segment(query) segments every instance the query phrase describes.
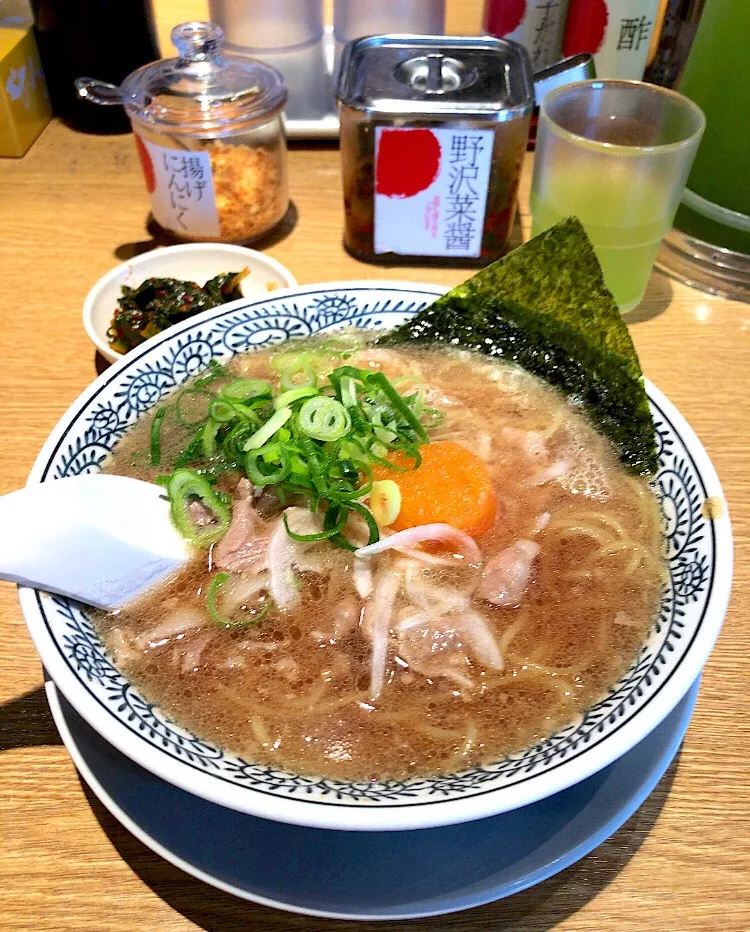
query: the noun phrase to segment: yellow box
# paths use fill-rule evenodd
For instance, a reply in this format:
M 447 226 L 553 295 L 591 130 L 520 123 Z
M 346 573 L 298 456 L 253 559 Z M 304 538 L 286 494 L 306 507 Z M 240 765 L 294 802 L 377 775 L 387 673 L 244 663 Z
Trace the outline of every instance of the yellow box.
M 23 156 L 51 119 L 51 106 L 32 26 L 28 24 L 0 26 L 0 156 Z

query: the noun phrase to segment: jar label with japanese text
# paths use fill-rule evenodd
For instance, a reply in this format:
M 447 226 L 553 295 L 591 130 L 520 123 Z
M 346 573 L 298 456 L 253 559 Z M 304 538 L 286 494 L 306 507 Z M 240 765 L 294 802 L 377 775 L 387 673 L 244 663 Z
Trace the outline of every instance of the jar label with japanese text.
M 403 128 L 376 127 L 375 148 L 374 248 L 375 254 L 394 253 L 400 255 L 478 257 L 481 249 L 494 137 L 493 130 Z
M 489 0 L 485 3 L 484 14 L 484 30 L 492 35 L 506 38 L 519 43 L 528 50 L 534 70 L 539 70 L 557 62 L 560 58 L 569 0 L 529 0 L 519 3 L 506 0 Z
M 219 219 L 215 199 L 213 180 L 209 154 L 204 151 L 188 151 L 160 146 L 142 138 L 136 134 L 136 141 L 144 172 L 147 187 L 152 199 L 152 211 L 155 219 L 161 226 L 178 234 L 200 237 L 218 237 L 220 233 Z
M 593 54 L 597 77 L 642 80 L 659 12 L 660 0 L 571 0 L 563 45 L 563 57 L 589 52 Z

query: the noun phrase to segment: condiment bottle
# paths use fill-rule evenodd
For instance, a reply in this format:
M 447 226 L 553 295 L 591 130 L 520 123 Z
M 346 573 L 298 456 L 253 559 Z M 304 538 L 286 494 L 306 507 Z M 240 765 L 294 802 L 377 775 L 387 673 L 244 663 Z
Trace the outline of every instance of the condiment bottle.
M 563 55 L 570 56 L 582 53 L 593 53 L 597 78 L 620 78 L 641 80 L 648 60 L 654 34 L 659 28 L 663 12 L 662 0 L 570 0 L 563 44 Z
M 506 252 L 516 209 L 516 196 L 534 99 L 531 65 L 523 47 L 501 39 L 461 37 L 383 35 L 350 42 L 344 49 L 337 92 L 341 124 L 340 140 L 345 208 L 344 244 L 350 252 L 363 259 L 392 262 L 406 257 L 479 264 L 491 261 Z
M 287 121 L 321 119 L 334 110 L 333 90 L 330 68 L 327 64 L 328 39 L 324 37 L 324 0 L 209 0 L 210 19 L 224 30 L 225 50 L 256 58 L 276 68 L 285 78 L 289 94 L 285 113 Z
M 222 30 L 209 22 L 188 22 L 175 27 L 170 35 L 180 57 L 152 63 L 131 73 L 118 88 L 85 77 L 75 81 L 81 95 L 100 104 L 123 104 L 132 123 L 156 222 L 181 239 L 245 243 L 257 239 L 273 228 L 288 210 L 286 147 L 282 119 L 287 92 L 283 77 L 273 68 L 250 58 L 221 55 Z
M 150 0 L 32 0 L 37 42 L 54 114 L 61 117 L 78 130 L 94 133 L 127 133 L 130 127 L 127 117 L 121 108 L 99 109 L 89 107 L 77 94 L 73 81 L 82 74 L 96 74 L 105 81 L 119 83 L 134 69 L 152 61 L 159 53 Z
M 568 6 L 568 0 L 531 0 L 519 3 L 515 0 L 485 0 L 483 16 L 483 30 L 490 35 L 507 38 L 520 43 L 528 50 L 533 69 L 538 70 L 554 64 L 560 60 Z

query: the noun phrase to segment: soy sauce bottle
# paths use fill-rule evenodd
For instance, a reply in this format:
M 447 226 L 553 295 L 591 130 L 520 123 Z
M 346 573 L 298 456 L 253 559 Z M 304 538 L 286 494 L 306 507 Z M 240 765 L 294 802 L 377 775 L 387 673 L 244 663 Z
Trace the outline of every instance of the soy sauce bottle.
M 78 96 L 73 83 L 76 78 L 87 75 L 95 75 L 102 80 L 118 85 L 133 70 L 160 57 L 149 0 L 32 0 L 36 37 L 54 113 L 74 128 L 85 132 L 98 133 L 126 133 L 131 129 L 129 120 L 122 107 L 93 107 Z

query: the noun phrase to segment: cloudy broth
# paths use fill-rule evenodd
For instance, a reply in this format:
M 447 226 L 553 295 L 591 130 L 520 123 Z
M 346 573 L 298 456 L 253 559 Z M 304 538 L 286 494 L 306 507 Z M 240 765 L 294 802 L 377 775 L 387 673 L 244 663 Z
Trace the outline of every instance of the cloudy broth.
M 608 442 L 557 392 L 518 368 L 451 349 L 382 349 L 363 347 L 350 360 L 357 365 L 383 369 L 389 377 L 415 376 L 423 380 L 430 404 L 446 414 L 430 439 L 455 441 L 481 457 L 491 475 L 498 502 L 494 526 L 478 540 L 482 561 L 467 561 L 428 549 L 411 555 L 391 550 L 369 559 L 372 591 L 364 598 L 354 555 L 327 542 L 304 547 L 296 568 L 300 599 L 291 609 L 271 608 L 257 625 L 240 630 L 221 629 L 206 616 L 206 591 L 215 572 L 210 553 L 200 552 L 183 573 L 114 614 L 97 616 L 96 625 L 116 663 L 142 694 L 195 734 L 249 760 L 302 773 L 342 779 L 400 778 L 443 774 L 494 760 L 529 746 L 572 721 L 603 696 L 634 660 L 657 611 L 663 578 L 658 507 L 647 483 L 625 472 Z M 393 581 L 384 687 L 373 699 L 370 678 L 375 601 L 385 578 Z M 106 469 L 148 480 L 160 471 L 143 464 L 152 417 L 146 416 L 123 438 Z M 483 596 L 491 567 L 509 564 L 502 554 L 528 558 L 527 579 L 516 599 L 491 601 Z M 235 357 L 231 367 L 245 377 L 274 379 L 270 351 Z M 257 600 L 259 575 L 240 575 L 237 599 Z M 268 527 L 278 520 L 279 507 L 265 495 L 253 502 Z M 233 493 L 239 476 L 222 477 L 218 486 Z M 185 444 L 183 434 L 171 441 L 166 431 L 163 448 Z

